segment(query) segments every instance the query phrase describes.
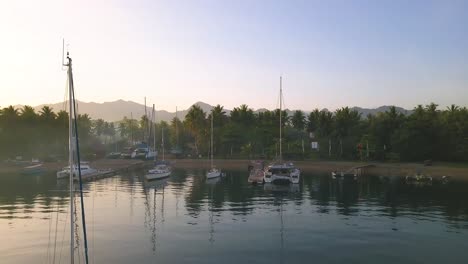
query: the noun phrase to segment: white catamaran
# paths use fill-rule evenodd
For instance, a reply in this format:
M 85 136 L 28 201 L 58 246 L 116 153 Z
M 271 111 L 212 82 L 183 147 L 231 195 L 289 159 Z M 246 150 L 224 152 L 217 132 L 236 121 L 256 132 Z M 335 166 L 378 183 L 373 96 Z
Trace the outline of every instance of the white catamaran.
M 85 162 L 84 161 L 80 162 L 80 169 L 82 178 L 84 176 L 95 174 L 99 171 L 98 170 L 91 167 L 90 168 L 89 162 Z M 64 179 L 69 177 L 70 173 L 70 166 L 68 166 L 63 168 L 61 169 L 63 170 L 56 172 L 57 179 Z M 76 167 L 78 167 L 79 166 L 75 165 L 75 170 L 73 174 L 75 180 L 78 180 L 78 176 Z
M 283 162 L 282 157 L 282 96 L 283 98 L 282 91 L 282 77 L 280 77 L 280 107 L 279 112 L 280 120 L 279 124 L 280 124 L 279 132 L 280 130 L 279 145 L 279 156 L 277 161 L 270 165 L 265 168 L 264 175 L 264 183 L 279 183 L 281 182 L 298 184 L 300 180 L 300 170 L 294 166 L 294 164 L 290 162 Z
M 220 177 L 222 174 L 221 170 L 217 169 L 214 165 L 213 156 L 213 149 L 214 151 L 213 144 L 213 119 L 214 113 L 212 110 L 211 117 L 211 133 L 210 152 L 210 156 L 211 168 L 207 173 L 206 175 L 207 179 L 213 178 Z

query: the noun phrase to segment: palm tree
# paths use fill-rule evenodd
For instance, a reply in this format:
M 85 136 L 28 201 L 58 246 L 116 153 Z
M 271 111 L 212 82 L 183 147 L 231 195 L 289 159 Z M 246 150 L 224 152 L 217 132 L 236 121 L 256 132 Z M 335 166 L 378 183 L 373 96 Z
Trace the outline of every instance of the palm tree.
M 336 127 L 336 132 L 338 136 L 340 143 L 340 156 L 344 155 L 343 154 L 343 138 L 349 135 L 352 129 L 357 126 L 360 119 L 360 115 L 357 111 L 353 110 L 352 110 L 348 107 L 344 107 L 335 111 Z
M 457 106 L 453 104 L 449 107 L 447 107 L 447 110 L 451 113 L 457 112 L 460 108 Z
M 151 127 L 150 128 L 150 123 L 151 123 L 147 115 L 143 115 L 140 120 L 140 125 L 139 123 L 142 141 L 149 143 L 150 140 L 151 142 L 150 136 L 148 131 Z
M 26 105 L 21 109 L 21 119 L 22 119 L 27 122 L 34 122 L 36 119 L 37 115 L 35 112 L 34 108 L 30 106 Z
M 208 117 L 208 119 L 210 119 L 212 114 L 214 118 L 214 124 L 215 126 L 220 127 L 224 126 L 224 124 L 226 124 L 228 120 L 228 116 L 227 118 L 226 113 L 224 110 L 224 107 L 218 104 L 212 109 L 210 114 Z
M 331 135 L 333 131 L 334 123 L 334 118 L 332 113 L 327 111 L 320 111 L 318 126 L 318 134 L 327 138 L 328 138 L 328 150 L 329 158 L 331 155 Z
M 106 122 L 102 119 L 99 119 L 94 122 L 94 131 L 97 136 L 102 136 L 100 135 L 104 134 Z
M 17 119 L 19 115 L 19 111 L 12 106 L 11 105 L 8 107 L 3 109 L 2 112 L 2 117 L 7 123 L 9 122 L 13 122 Z
M 249 126 L 252 125 L 255 119 L 255 116 L 252 109 L 247 106 L 246 104 L 242 104 L 241 106 L 237 107 L 234 108 L 231 113 L 231 120 L 235 122 L 239 123 L 245 126 Z
M 189 130 L 192 134 L 195 140 L 195 149 L 198 156 L 199 152 L 199 147 L 202 143 L 205 135 L 206 133 L 206 129 L 205 125 L 206 121 L 206 113 L 202 110 L 200 106 L 196 105 L 193 105 L 189 110 L 185 118 L 184 122 L 189 129 Z
M 207 118 L 210 121 L 213 116 L 213 127 L 214 133 L 216 136 L 214 139 L 214 146 L 217 146 L 217 149 L 213 148 L 213 152 L 216 153 L 221 145 L 222 133 L 223 128 L 224 128 L 228 121 L 228 117 L 226 116 L 226 112 L 224 111 L 224 107 L 218 104 L 211 111 Z
M 79 114 L 77 118 L 78 125 L 79 131 L 79 136 L 82 141 L 87 140 L 91 135 L 92 125 L 92 121 L 88 114 Z
M 12 106 L 3 109 L 0 118 L 0 143 L 1 145 L 0 152 L 8 157 L 9 155 L 13 154 L 12 150 L 16 147 L 19 140 L 17 133 L 22 130 L 19 127 L 19 111 Z
M 310 132 L 315 132 L 319 129 L 320 119 L 321 112 L 317 109 L 313 110 L 308 116 L 307 121 L 307 130 Z
M 292 126 L 297 130 L 302 131 L 304 130 L 306 124 L 306 120 L 304 112 L 300 110 L 296 110 L 293 114 L 292 118 L 291 119 Z
M 174 151 L 178 153 L 181 151 L 181 146 L 185 145 L 180 143 L 184 142 L 183 141 L 183 131 L 183 124 L 178 117 L 174 117 L 171 121 L 170 128 L 171 131 L 170 136 L 170 141 L 172 146 L 175 146 Z
M 54 120 L 57 116 L 49 106 L 43 106 L 40 111 L 39 113 L 42 120 L 47 122 L 48 123 L 49 123 Z
M 56 124 L 61 127 L 67 127 L 68 129 L 68 123 L 69 117 L 68 112 L 64 111 L 65 110 L 60 110 L 57 114 L 56 120 Z

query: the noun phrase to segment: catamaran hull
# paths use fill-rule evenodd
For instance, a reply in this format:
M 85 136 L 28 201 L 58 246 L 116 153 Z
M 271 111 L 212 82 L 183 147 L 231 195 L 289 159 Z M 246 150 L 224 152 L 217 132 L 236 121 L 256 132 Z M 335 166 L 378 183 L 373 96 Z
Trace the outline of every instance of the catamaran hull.
M 277 174 L 267 175 L 265 174 L 263 179 L 265 183 L 274 183 L 281 184 L 281 183 L 285 184 L 289 183 L 298 184 L 300 181 L 300 174 L 299 172 L 295 172 L 288 175 L 275 175 Z
M 70 171 L 62 170 L 64 171 L 61 171 L 57 172 L 57 179 L 62 179 L 69 178 L 70 176 Z M 93 169 L 89 169 L 85 171 L 87 172 L 82 171 L 81 174 L 82 178 L 98 173 L 98 170 Z M 74 174 L 74 179 L 77 179 L 78 177 L 78 175 L 76 171 Z

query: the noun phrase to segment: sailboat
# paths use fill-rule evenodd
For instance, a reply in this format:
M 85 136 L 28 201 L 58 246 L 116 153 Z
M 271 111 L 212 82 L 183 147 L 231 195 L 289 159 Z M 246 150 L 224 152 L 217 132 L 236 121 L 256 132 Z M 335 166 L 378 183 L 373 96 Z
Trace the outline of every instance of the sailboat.
M 279 156 L 277 161 L 270 165 L 265 169 L 263 179 L 265 183 L 282 183 L 280 182 L 288 183 L 292 183 L 297 184 L 300 180 L 300 170 L 294 166 L 294 164 L 290 162 L 283 162 L 282 157 L 282 96 L 283 98 L 282 91 L 282 77 L 280 77 L 280 103 L 279 116 L 280 114 L 279 129 L 280 134 L 279 143 Z
M 81 167 L 80 156 L 79 142 L 77 122 L 76 104 L 75 100 L 72 70 L 72 61 L 67 51 L 67 63 L 62 62 L 63 66 L 68 67 L 67 71 L 68 79 L 69 107 L 69 171 L 68 169 L 69 179 L 70 205 L 70 222 L 71 220 L 70 229 L 70 263 L 74 264 L 75 256 L 75 252 L 78 248 L 74 246 L 75 238 L 75 217 L 76 209 L 74 208 L 75 196 L 74 175 L 78 175 L 81 211 L 81 215 L 83 234 L 85 259 L 85 263 L 88 264 L 88 248 L 86 228 L 85 213 L 83 194 L 82 177 L 83 168 Z
M 152 149 L 149 143 L 150 139 L 151 130 L 150 126 L 146 126 L 147 123 L 145 123 L 144 131 L 143 140 L 140 144 L 138 144 L 131 154 L 131 158 L 134 159 L 139 159 L 150 160 L 154 158 L 156 158 L 157 154 L 156 149 Z M 147 119 L 146 102 L 146 96 L 144 101 L 145 107 L 145 116 Z M 154 118 L 154 103 L 153 106 L 153 114 L 152 118 Z
M 171 169 L 169 165 L 165 163 L 165 157 L 164 136 L 164 128 L 161 128 L 162 134 L 161 132 L 162 138 L 162 162 L 158 163 L 155 158 L 154 163 L 155 161 L 155 167 L 149 170 L 145 177 L 148 180 L 154 180 L 161 179 L 169 177 L 171 173 Z M 155 134 L 154 132 L 154 134 L 154 147 L 156 143 Z M 154 128 L 154 131 L 156 131 L 156 123 Z M 154 111 L 154 105 L 153 107 L 153 113 Z
M 222 175 L 221 170 L 217 169 L 214 165 L 213 156 L 213 116 L 214 116 L 212 111 L 211 116 L 211 134 L 210 151 L 210 155 L 211 169 L 207 172 L 206 176 L 208 180 L 209 179 L 219 177 Z

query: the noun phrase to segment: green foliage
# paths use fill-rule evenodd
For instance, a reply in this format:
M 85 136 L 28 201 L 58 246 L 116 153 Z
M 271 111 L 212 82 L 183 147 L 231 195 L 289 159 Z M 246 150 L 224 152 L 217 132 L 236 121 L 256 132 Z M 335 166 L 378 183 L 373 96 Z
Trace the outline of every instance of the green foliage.
M 395 107 L 391 107 L 388 111 L 363 118 L 356 112 L 347 107 L 341 108 L 333 112 L 315 110 L 306 116 L 302 111 L 295 111 L 292 116 L 288 116 L 286 111 L 281 112 L 283 136 L 282 145 L 284 159 L 333 159 L 399 161 L 422 161 L 428 159 L 446 161 L 468 161 L 468 110 L 454 105 L 440 111 L 435 103 L 424 106 L 418 105 L 411 114 L 407 116 L 397 112 Z M 193 106 L 183 121 L 176 118 L 169 122 L 152 123 L 145 115 L 139 120 L 126 118 L 115 124 L 100 119 L 92 121 L 88 115 L 78 115 L 80 140 L 83 150 L 89 153 L 98 153 L 100 144 L 106 145 L 108 151 L 114 151 L 141 141 L 149 141 L 153 146 L 153 138 L 156 139 L 156 148 L 161 151 L 162 131 L 164 132 L 166 154 L 173 148 L 187 155 L 208 157 L 211 117 L 213 115 L 214 133 L 214 154 L 216 158 L 266 158 L 273 159 L 279 155 L 279 109 L 255 113 L 246 104 L 234 108 L 229 117 L 222 106 L 218 105 L 207 114 L 199 106 Z M 41 157 L 46 154 L 65 155 L 67 150 L 68 130 L 68 114 L 64 111 L 54 113 L 49 107 L 43 107 L 37 114 L 32 107 L 26 106 L 19 110 L 11 106 L 0 110 L 0 156 L 4 157 L 24 156 Z M 318 142 L 319 149 L 311 149 L 311 142 Z
M 306 123 L 304 112 L 300 111 L 301 110 L 296 110 L 293 115 L 291 119 L 292 126 L 297 130 L 301 130 L 300 131 L 304 130 Z
M 333 112 L 314 110 L 307 116 L 301 111 L 295 111 L 292 116 L 288 116 L 286 111 L 282 111 L 283 137 L 283 157 L 297 159 L 312 157 L 326 159 L 407 161 L 421 161 L 427 159 L 454 161 L 466 161 L 468 157 L 468 109 L 452 106 L 444 111 L 439 111 L 434 103 L 425 107 L 421 106 L 416 107 L 412 114 L 408 116 L 398 113 L 395 107 L 391 107 L 388 111 L 377 115 L 363 118 L 356 112 L 347 107 L 341 108 Z M 242 105 L 233 109 L 231 116 L 215 117 L 215 154 L 222 157 L 251 158 L 259 157 L 275 158 L 279 151 L 279 109 L 255 113 L 246 105 Z M 202 137 L 209 138 L 209 116 L 205 121 L 199 120 L 197 129 L 192 129 L 193 116 L 189 115 L 184 122 L 185 127 L 191 131 L 194 139 Z M 318 142 L 319 149 L 311 150 L 311 142 Z M 216 112 L 222 111 L 222 107 L 218 106 Z M 307 132 L 312 132 L 313 138 L 310 138 Z M 208 145 L 208 139 L 203 143 Z
M 17 156 L 21 156 L 26 159 L 33 158 L 49 159 L 51 157 L 66 157 L 68 149 L 68 113 L 64 111 L 54 113 L 50 107 L 44 106 L 37 114 L 31 106 L 25 106 L 20 110 L 16 109 L 12 106 L 0 110 L 0 146 L 1 144 L 0 155 L 1 158 L 13 158 Z M 93 138 L 91 130 L 91 120 L 87 114 L 78 116 L 79 136 L 82 150 L 85 154 L 93 152 L 90 142 Z

